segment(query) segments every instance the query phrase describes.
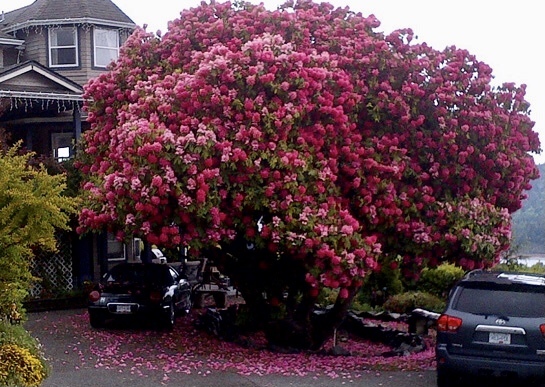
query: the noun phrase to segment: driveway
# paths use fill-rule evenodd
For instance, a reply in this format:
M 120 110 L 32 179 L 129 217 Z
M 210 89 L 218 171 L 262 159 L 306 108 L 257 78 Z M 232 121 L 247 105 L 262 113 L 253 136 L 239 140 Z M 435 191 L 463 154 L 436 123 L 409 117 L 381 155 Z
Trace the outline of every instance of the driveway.
M 51 376 L 43 383 L 42 387 L 104 386 L 109 387 L 179 386 L 208 387 L 259 387 L 287 386 L 302 387 L 358 386 L 373 387 L 427 387 L 435 385 L 435 374 L 434 370 L 412 371 L 392 371 L 378 372 L 366 367 L 355 369 L 349 357 L 333 359 L 312 355 L 308 357 L 273 354 L 267 351 L 233 350 L 232 345 L 215 340 L 201 341 L 205 333 L 196 331 L 184 317 L 178 320 L 174 332 L 160 332 L 144 327 L 114 327 L 102 330 L 94 330 L 89 327 L 86 311 L 80 309 L 33 313 L 29 313 L 26 327 L 41 343 L 52 368 Z

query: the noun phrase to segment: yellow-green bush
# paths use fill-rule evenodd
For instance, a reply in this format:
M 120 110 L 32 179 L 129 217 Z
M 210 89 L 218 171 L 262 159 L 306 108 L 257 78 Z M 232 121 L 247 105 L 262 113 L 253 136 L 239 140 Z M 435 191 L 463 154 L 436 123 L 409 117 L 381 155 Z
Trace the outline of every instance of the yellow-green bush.
M 400 313 L 408 313 L 417 308 L 421 308 L 429 311 L 438 312 L 442 312 L 445 306 L 445 301 L 434 295 L 429 293 L 416 291 L 411 291 L 399 294 L 390 297 L 383 305 L 384 309 L 391 312 Z
M 19 316 L 19 320 L 24 320 L 22 304 L 34 279 L 30 269 L 31 262 L 34 257 L 34 252 L 38 248 L 44 251 L 56 251 L 57 247 L 55 235 L 58 230 L 69 230 L 72 215 L 77 213 L 77 199 L 65 196 L 66 182 L 66 175 L 49 175 L 44 166 L 33 167 L 32 163 L 33 153 L 21 154 L 18 146 L 5 150 L 0 139 L 0 305 L 0 320 L 13 320 L 12 313 L 15 308 Z
M 0 345 L 0 385 L 5 386 L 30 387 L 39 386 L 47 376 L 47 371 L 41 360 L 26 349 L 13 344 Z
M 430 293 L 442 298 L 446 299 L 451 288 L 465 275 L 465 271 L 460 267 L 448 263 L 444 263 L 433 269 L 427 268 L 423 269 L 420 279 L 417 285 L 418 290 Z
M 41 350 L 39 342 L 21 325 L 18 324 L 14 325 L 7 322 L 0 321 L 0 386 L 30 386 L 39 385 L 49 374 L 49 368 Z M 30 363 L 35 365 L 37 370 L 41 370 L 39 374 L 41 378 L 39 384 L 30 384 L 25 382 L 26 378 L 26 370 L 20 375 L 21 370 L 14 366 L 12 352 L 14 347 L 21 349 L 24 354 L 23 359 L 28 358 L 34 359 L 39 361 L 42 367 L 38 367 L 34 361 Z M 9 361 L 3 359 L 8 357 Z

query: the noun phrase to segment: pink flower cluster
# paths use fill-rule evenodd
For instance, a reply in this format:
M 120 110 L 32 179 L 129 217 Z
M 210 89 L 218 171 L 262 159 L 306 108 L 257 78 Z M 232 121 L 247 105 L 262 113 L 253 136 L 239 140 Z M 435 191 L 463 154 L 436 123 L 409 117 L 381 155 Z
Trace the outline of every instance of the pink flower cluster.
M 112 70 L 91 81 L 85 88 L 91 130 L 85 134 L 85 144 L 79 166 L 86 176 L 86 207 L 80 214 L 81 230 L 109 228 L 128 234 L 144 236 L 149 242 L 164 245 L 188 244 L 197 248 L 241 235 L 270 250 L 305 258 L 311 287 L 340 287 L 342 296 L 390 257 L 399 255 L 406 275 L 417 273 L 422 266 L 449 260 L 469 266 L 489 266 L 509 243 L 509 213 L 519 208 L 530 181 L 538 176 L 530 151 L 539 151 L 540 144 L 529 117 L 524 85 L 491 86 L 491 69 L 464 50 L 449 48 L 439 52 L 424 44 L 413 44 L 411 30 L 397 31 L 388 36 L 374 31 L 378 20 L 305 0 L 290 10 L 267 11 L 262 5 L 235 9 L 228 3 L 204 4 L 181 13 L 161 39 L 139 29 L 130 37 Z M 259 230 L 254 220 L 264 217 Z

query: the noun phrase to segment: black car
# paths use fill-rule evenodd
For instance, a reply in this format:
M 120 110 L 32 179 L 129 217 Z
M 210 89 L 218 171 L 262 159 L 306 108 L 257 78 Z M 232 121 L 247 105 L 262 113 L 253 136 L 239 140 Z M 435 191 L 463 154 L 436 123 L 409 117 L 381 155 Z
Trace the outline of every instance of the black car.
M 462 376 L 500 381 L 517 381 L 524 380 L 545 383 L 545 276 L 516 273 L 508 273 L 484 271 L 472 271 L 452 289 L 446 309 L 437 322 L 436 358 L 437 362 L 437 383 L 439 387 L 458 385 L 456 381 Z
M 149 321 L 155 323 L 164 328 L 172 328 L 175 322 L 175 317 L 181 313 L 188 313 L 192 305 L 192 297 L 190 283 L 179 274 L 177 270 L 167 264 L 149 263 L 122 263 L 115 266 L 104 275 L 97 289 L 89 294 L 88 312 L 91 326 L 97 328 L 103 326 L 108 319 L 119 317 L 131 317 L 143 316 Z

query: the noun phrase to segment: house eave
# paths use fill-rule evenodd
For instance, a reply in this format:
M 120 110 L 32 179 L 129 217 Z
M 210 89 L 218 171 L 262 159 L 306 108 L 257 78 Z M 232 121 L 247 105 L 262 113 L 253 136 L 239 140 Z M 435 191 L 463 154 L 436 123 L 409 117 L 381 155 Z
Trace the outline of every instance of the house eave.
M 20 91 L 4 90 L 0 90 L 0 98 L 10 98 L 30 100 L 45 100 L 64 101 L 83 102 L 84 100 L 82 95 L 66 93 L 42 92 Z
M 11 25 L 4 28 L 2 32 L 9 33 L 33 27 L 57 26 L 64 25 L 98 25 L 123 29 L 133 30 L 136 28 L 136 24 L 95 18 L 65 18 L 63 19 L 31 20 Z
M 25 43 L 25 41 L 24 40 L 14 39 L 4 38 L 0 38 L 0 45 L 1 45 L 19 46 Z

